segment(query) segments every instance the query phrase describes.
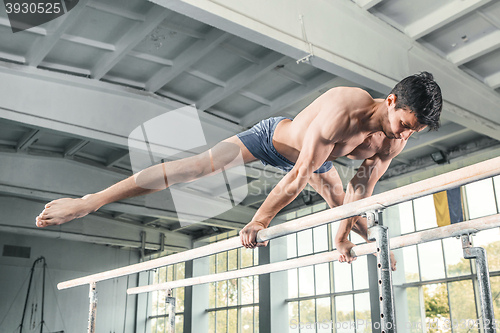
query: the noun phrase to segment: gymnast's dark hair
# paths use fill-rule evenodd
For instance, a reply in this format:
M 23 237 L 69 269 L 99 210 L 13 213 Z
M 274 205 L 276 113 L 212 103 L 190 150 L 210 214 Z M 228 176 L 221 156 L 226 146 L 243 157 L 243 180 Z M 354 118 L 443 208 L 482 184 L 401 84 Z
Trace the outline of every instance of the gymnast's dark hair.
M 435 82 L 432 74 L 428 72 L 422 72 L 405 78 L 396 85 L 390 93 L 396 95 L 396 109 L 407 108 L 415 113 L 420 124 L 428 126 L 430 130 L 437 130 L 440 126 L 440 116 L 442 108 L 442 98 L 440 86 Z

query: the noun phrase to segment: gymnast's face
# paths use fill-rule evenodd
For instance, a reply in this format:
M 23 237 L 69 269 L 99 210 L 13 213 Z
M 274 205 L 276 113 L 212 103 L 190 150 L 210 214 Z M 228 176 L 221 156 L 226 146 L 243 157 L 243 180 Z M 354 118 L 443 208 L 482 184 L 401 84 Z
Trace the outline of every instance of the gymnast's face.
M 407 140 L 413 133 L 422 131 L 427 126 L 419 123 L 414 112 L 406 108 L 395 109 L 396 101 L 396 96 L 393 95 L 389 95 L 385 102 L 387 105 L 387 117 L 383 121 L 382 125 L 384 134 L 391 139 L 400 139 Z

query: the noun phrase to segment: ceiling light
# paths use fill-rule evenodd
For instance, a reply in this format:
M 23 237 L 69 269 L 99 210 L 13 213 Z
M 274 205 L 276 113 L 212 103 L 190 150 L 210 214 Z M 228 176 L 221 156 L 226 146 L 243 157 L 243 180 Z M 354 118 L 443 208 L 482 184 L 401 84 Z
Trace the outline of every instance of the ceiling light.
M 449 162 L 448 157 L 448 156 L 445 152 L 441 151 L 438 151 L 431 154 L 431 158 L 434 159 L 432 160 L 438 164 L 443 164 Z

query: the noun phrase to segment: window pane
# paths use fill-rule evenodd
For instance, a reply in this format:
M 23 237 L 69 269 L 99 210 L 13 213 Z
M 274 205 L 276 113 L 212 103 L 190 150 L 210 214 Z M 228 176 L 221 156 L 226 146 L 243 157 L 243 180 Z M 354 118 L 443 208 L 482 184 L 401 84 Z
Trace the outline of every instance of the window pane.
M 158 275 L 158 281 L 159 283 L 163 283 L 167 281 L 166 278 L 167 278 L 166 271 L 166 266 L 159 268 Z
M 370 296 L 368 292 L 366 293 L 354 294 L 355 307 L 356 323 L 358 323 L 357 329 L 357 333 L 369 333 L 372 331 L 370 323 L 371 319 Z
M 178 288 L 174 290 L 176 299 L 176 310 L 179 312 L 183 312 L 184 310 L 184 293 L 185 289 L 183 288 Z
M 216 255 L 217 265 L 217 273 L 219 273 L 227 271 L 227 252 L 221 252 L 223 253 L 219 253 Z
M 257 275 L 258 276 L 253 276 L 254 284 L 254 303 L 259 303 L 259 276 Z
M 477 235 L 473 237 L 473 242 L 474 246 L 482 247 L 485 248 L 487 255 L 489 270 L 492 271 L 496 271 L 500 270 L 500 229 L 496 227 L 495 229 L 485 230 L 477 233 Z
M 288 297 L 290 298 L 294 298 L 298 297 L 298 286 L 297 273 L 298 275 L 297 269 L 292 269 L 288 270 Z
M 298 269 L 299 273 L 299 280 L 298 278 L 299 286 L 299 295 L 302 296 L 309 296 L 314 295 L 314 275 L 313 266 L 308 266 L 306 267 L 302 267 Z
M 500 276 L 493 276 L 495 277 L 490 277 L 491 288 L 492 292 L 494 313 L 494 316 L 498 323 L 500 316 Z
M 153 303 L 152 315 L 154 316 L 158 314 L 158 295 L 159 291 L 154 291 L 152 294 L 152 305 Z
M 298 306 L 298 302 L 292 302 L 288 303 L 288 309 L 289 329 L 289 333 L 297 333 L 297 328 L 299 327 Z
M 166 292 L 165 290 L 160 290 L 158 293 L 158 314 L 165 314 L 166 312 L 165 308 L 166 306 L 165 302 Z
M 183 315 L 176 315 L 175 318 L 175 333 L 182 333 L 183 331 L 183 319 L 184 319 Z
M 408 325 L 409 331 L 412 333 L 422 333 L 421 322 L 421 315 L 420 311 L 421 307 L 420 304 L 419 289 L 416 287 L 412 288 L 407 288 L 406 291 L 407 297 L 408 313 L 408 317 L 410 325 Z
M 165 331 L 165 318 L 158 318 L 157 321 L 157 332 L 160 333 L 164 333 Z
M 216 332 L 218 333 L 223 332 L 225 333 L 226 331 L 227 319 L 227 310 L 216 311 Z
M 407 201 L 396 206 L 399 210 L 399 215 L 401 232 L 402 234 L 414 232 L 415 230 L 413 215 L 413 206 L 411 201 Z
M 351 269 L 351 265 L 344 263 L 340 263 L 336 260 L 334 263 L 334 288 L 335 292 L 349 291 L 352 290 L 352 282 Z
M 297 233 L 298 242 L 297 243 L 298 251 L 298 255 L 300 256 L 307 255 L 313 253 L 312 236 L 312 229 L 308 229 Z
M 216 305 L 217 303 L 217 307 L 226 307 L 228 302 L 227 295 L 227 281 L 218 281 L 220 282 L 216 282 L 216 286 L 217 300 Z
M 209 322 L 208 333 L 215 333 L 215 312 L 213 311 L 214 312 L 209 312 Z
M 300 319 L 300 323 L 302 323 L 306 326 L 314 326 L 313 324 L 316 322 L 315 317 L 315 301 L 316 300 L 313 299 L 309 300 L 300 301 L 299 306 L 300 310 L 299 315 Z M 310 330 L 306 330 L 302 329 L 299 331 L 303 332 L 308 331 L 312 331 Z M 306 325 L 309 324 L 311 325 Z
M 473 219 L 489 215 L 496 214 L 497 212 L 494 194 L 493 190 L 493 186 L 492 179 L 490 178 L 484 180 L 465 185 L 466 191 L 469 214 L 470 219 Z
M 173 265 L 169 265 L 168 267 L 167 265 L 167 281 L 173 281 Z
M 260 307 L 256 306 L 254 308 L 254 333 L 259 333 L 259 308 Z
M 241 251 L 240 252 L 241 258 L 240 263 L 241 261 L 241 268 L 249 267 L 253 265 L 253 249 L 241 248 L 237 250 Z
M 421 275 L 422 280 L 430 280 L 437 279 L 445 277 L 443 256 L 442 253 L 441 241 L 437 240 L 438 241 L 434 241 L 418 245 L 418 250 Z
M 176 271 L 176 280 L 184 279 L 185 277 L 185 263 L 180 263 L 175 265 Z
M 253 307 L 246 307 L 241 309 L 242 327 L 242 333 L 253 333 L 253 319 L 254 321 L 253 314 Z
M 241 280 L 241 304 L 249 304 L 253 303 L 253 277 L 247 277 L 239 279 Z
M 237 309 L 231 309 L 229 310 L 228 311 L 228 333 L 237 333 L 238 324 L 237 315 Z
M 449 319 L 449 312 L 448 295 L 445 283 L 441 283 L 439 284 L 432 284 L 423 286 L 424 300 L 425 304 L 426 318 L 426 325 L 432 328 L 436 328 L 440 321 L 442 324 L 444 320 Z
M 237 249 L 233 249 L 235 250 L 228 251 L 228 269 L 231 270 L 237 269 Z
M 352 295 L 347 295 L 345 296 L 339 296 L 335 297 L 336 321 L 337 333 L 354 333 L 354 327 L 349 324 L 354 321 L 353 300 Z M 350 328 L 344 328 L 348 326 Z
M 471 273 L 470 268 L 470 260 L 463 258 L 463 253 L 461 244 L 460 240 L 453 238 L 448 238 L 442 240 L 444 248 L 447 274 L 449 278 L 450 277 L 463 275 L 467 275 Z
M 289 220 L 291 220 L 296 218 L 296 212 L 290 212 L 292 213 L 288 213 L 286 214 L 286 218 L 287 222 Z
M 158 319 L 155 318 L 151 319 L 151 333 L 157 333 L 157 320 Z
M 232 279 L 227 281 L 228 283 L 228 305 L 230 306 L 237 305 L 238 293 L 238 279 Z
M 315 253 L 328 250 L 327 225 L 323 225 L 313 229 L 314 241 L 314 251 Z
M 406 283 L 412 282 L 419 281 L 419 272 L 418 261 L 417 250 L 416 246 L 409 246 L 397 251 L 403 251 L 403 255 L 404 261 L 403 263 L 405 272 L 405 277 Z
M 416 230 L 422 230 L 437 227 L 437 224 L 435 211 L 434 200 L 432 194 L 427 196 L 423 197 L 413 200 L 413 204 L 416 224 Z
M 216 294 L 215 290 L 216 290 L 215 286 L 215 282 L 213 282 L 209 284 L 209 308 L 215 308 L 215 304 Z
M 215 266 L 216 261 L 215 259 L 216 255 L 214 254 L 209 257 L 209 274 L 211 274 L 215 273 L 215 269 L 216 265 Z
M 315 271 L 316 285 L 316 295 L 326 294 L 330 293 L 330 280 L 329 263 L 325 263 L 323 264 L 315 265 L 314 267 Z
M 297 256 L 296 235 L 294 232 L 293 234 L 291 234 L 287 235 L 287 258 L 293 258 Z
M 359 256 L 352 264 L 353 276 L 354 290 L 369 288 L 368 275 L 367 256 Z
M 354 232 L 351 232 L 350 235 L 350 241 L 355 244 L 361 244 L 366 242 L 361 236 Z
M 301 209 L 297 211 L 297 218 L 304 217 L 302 216 L 310 215 L 312 213 L 312 209 L 311 207 L 308 207 Z
M 327 209 L 327 205 L 326 202 L 322 202 L 324 203 L 316 204 L 312 207 L 312 213 L 314 213 Z
M 317 333 L 331 333 L 331 326 L 332 326 L 330 322 L 332 321 L 331 314 L 331 310 L 330 308 L 331 304 L 331 300 L 330 297 L 322 298 L 316 300 L 317 314 L 317 321 L 320 325 L 317 325 Z
M 454 325 L 454 333 L 467 333 L 471 331 L 465 323 L 470 322 L 472 328 L 472 324 L 477 318 L 475 305 L 473 285 L 471 280 L 465 280 L 454 282 L 448 284 L 452 320 Z
M 337 233 L 340 223 L 341 222 L 335 222 L 330 224 L 331 226 L 332 244 L 333 249 L 335 249 L 335 237 Z

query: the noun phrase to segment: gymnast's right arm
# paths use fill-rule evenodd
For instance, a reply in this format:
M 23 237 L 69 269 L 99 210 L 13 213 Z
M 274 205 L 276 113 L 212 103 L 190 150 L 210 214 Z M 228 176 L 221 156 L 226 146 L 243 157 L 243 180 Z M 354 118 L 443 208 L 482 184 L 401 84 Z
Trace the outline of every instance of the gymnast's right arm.
M 331 124 L 336 116 L 331 116 L 341 113 L 324 112 L 320 112 L 312 122 L 307 129 L 299 156 L 292 170 L 284 176 L 268 196 L 256 213 L 253 218 L 240 232 L 242 245 L 248 248 L 254 248 L 257 246 L 266 246 L 268 241 L 257 244 L 256 239 L 258 231 L 267 228 L 274 216 L 283 208 L 295 199 L 300 192 L 304 189 L 314 171 L 320 167 L 326 160 L 333 149 L 338 138 L 342 136 L 342 132 L 348 127 L 324 125 Z M 344 128 L 340 132 L 338 128 Z

